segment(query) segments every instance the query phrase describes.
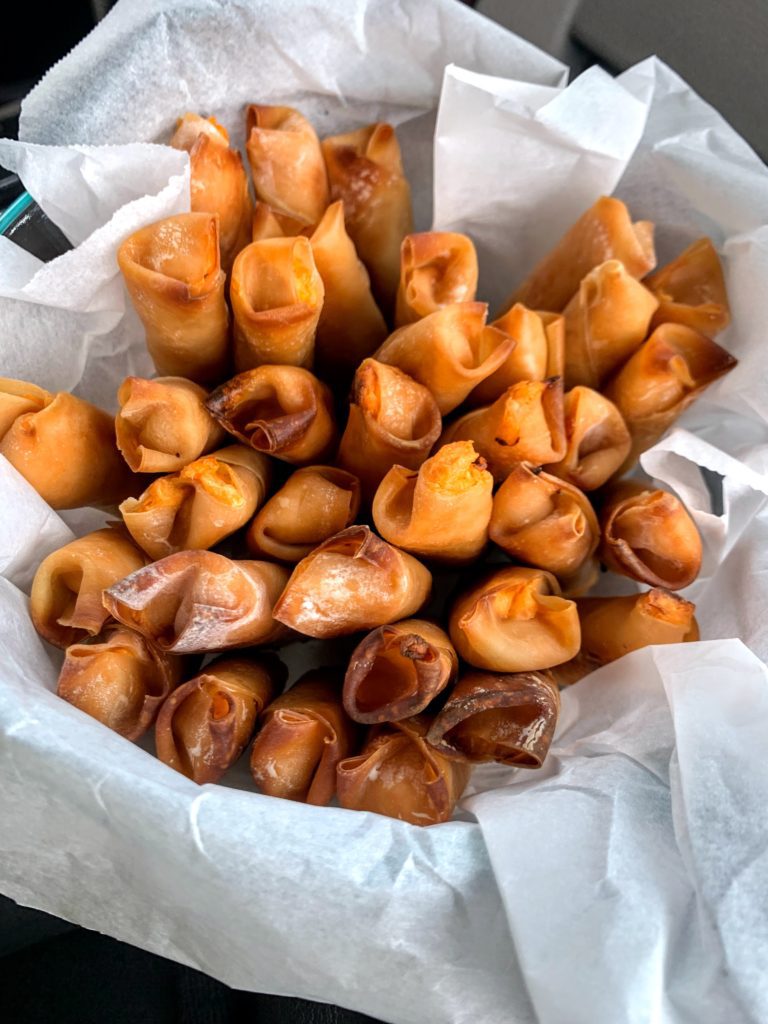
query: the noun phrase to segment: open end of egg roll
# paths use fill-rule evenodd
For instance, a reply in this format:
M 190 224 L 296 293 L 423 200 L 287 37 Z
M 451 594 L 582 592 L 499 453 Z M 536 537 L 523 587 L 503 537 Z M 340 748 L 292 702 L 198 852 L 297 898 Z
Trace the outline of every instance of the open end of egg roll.
M 460 233 L 431 231 L 411 234 L 402 241 L 400 261 L 400 278 L 397 296 L 395 322 L 399 326 L 415 321 L 447 305 L 474 301 L 478 282 L 478 261 L 474 245 L 468 236 Z

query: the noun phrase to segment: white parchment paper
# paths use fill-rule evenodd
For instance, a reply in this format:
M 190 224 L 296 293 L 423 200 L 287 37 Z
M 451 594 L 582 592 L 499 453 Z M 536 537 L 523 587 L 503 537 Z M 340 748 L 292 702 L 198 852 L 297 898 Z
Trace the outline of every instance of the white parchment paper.
M 81 518 L 53 514 L 10 467 L 1 468 L 0 608 L 0 890 L 16 899 L 204 970 L 233 986 L 332 1001 L 398 1024 L 648 1024 L 762 1024 L 768 1017 L 768 818 L 768 674 L 760 659 L 768 659 L 768 433 L 763 325 L 768 319 L 768 172 L 740 138 L 667 67 L 650 59 L 616 79 L 592 69 L 565 90 L 560 65 L 450 0 L 241 2 L 132 0 L 115 10 L 24 102 L 21 144 L 0 141 L 0 162 L 18 169 L 26 185 L 77 248 L 44 267 L 0 238 L 2 373 L 77 392 L 110 407 L 121 376 L 149 369 L 139 328 L 116 273 L 114 249 L 137 226 L 188 208 L 187 156 L 157 146 L 184 109 L 215 113 L 238 136 L 243 103 L 255 100 L 298 104 L 327 132 L 381 118 L 398 123 L 422 227 L 429 223 L 435 108 L 440 100 L 434 148 L 434 223 L 472 233 L 480 251 L 482 297 L 498 302 L 579 213 L 603 192 L 617 191 L 638 216 L 657 220 L 662 260 L 704 232 L 712 235 L 724 259 L 735 319 L 723 341 L 742 361 L 642 462 L 647 472 L 676 490 L 691 507 L 705 541 L 705 570 L 693 589 L 705 643 L 639 651 L 567 690 L 553 752 L 542 773 L 479 769 L 458 821 L 424 830 L 372 815 L 294 805 L 228 786 L 196 786 L 55 697 L 56 660 L 30 627 L 25 593 L 39 558 L 84 528 Z M 701 466 L 722 480 L 722 512 L 713 503 Z

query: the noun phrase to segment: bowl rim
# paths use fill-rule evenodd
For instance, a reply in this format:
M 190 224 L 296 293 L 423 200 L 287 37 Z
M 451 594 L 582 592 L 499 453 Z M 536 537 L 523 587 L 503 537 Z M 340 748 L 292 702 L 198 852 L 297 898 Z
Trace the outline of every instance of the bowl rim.
M 11 204 L 3 213 L 0 217 L 0 234 L 5 235 L 15 222 L 26 210 L 33 201 L 31 194 L 24 190 Z

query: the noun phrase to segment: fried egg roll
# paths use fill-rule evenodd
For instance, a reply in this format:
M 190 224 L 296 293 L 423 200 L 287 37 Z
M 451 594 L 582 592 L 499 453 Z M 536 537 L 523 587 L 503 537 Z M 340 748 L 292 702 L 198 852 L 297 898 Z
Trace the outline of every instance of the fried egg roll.
M 246 535 L 246 544 L 254 555 L 292 563 L 298 562 L 325 540 L 351 525 L 356 518 L 360 503 L 360 484 L 356 476 L 336 467 L 319 465 L 299 469 L 291 475 L 283 486 L 260 510 L 251 524 Z
M 272 608 L 287 580 L 288 573 L 283 567 L 260 561 L 235 561 L 210 551 L 188 550 L 168 556 L 133 573 L 104 591 L 103 600 L 106 609 L 116 619 L 145 636 L 163 650 L 179 654 L 207 652 L 245 646 L 271 643 L 282 639 L 287 631 L 273 618 Z
M 657 297 L 659 305 L 652 322 L 652 328 L 667 322 L 680 323 L 712 338 L 730 323 L 730 311 L 722 267 L 716 251 L 710 239 L 705 237 L 696 241 L 674 260 L 648 277 L 644 283 Z
M 353 473 L 360 479 L 364 497 L 370 501 L 383 477 L 395 463 L 413 471 L 424 462 L 440 434 L 441 419 L 438 407 L 430 391 L 403 372 L 372 359 L 366 359 L 357 370 L 353 382 L 347 424 L 339 446 L 337 460 L 339 465 Z
M 543 381 L 548 378 L 563 375 L 565 362 L 565 341 L 564 320 L 562 315 L 530 310 L 518 303 L 491 325 L 507 334 L 515 343 L 498 369 L 476 385 L 468 399 L 473 406 L 493 403 L 512 385 L 524 381 Z
M 240 252 L 233 267 L 230 290 L 234 319 L 234 349 L 235 367 L 239 372 L 266 364 L 275 364 L 311 367 L 314 356 L 315 335 L 324 297 L 323 283 L 315 265 L 309 240 L 304 235 L 293 238 L 272 238 L 252 243 Z
M 185 213 L 150 224 L 128 237 L 119 248 L 117 258 L 130 298 L 144 326 L 148 350 L 160 376 L 182 376 L 203 384 L 220 381 L 226 375 L 230 359 L 229 332 L 229 316 L 225 296 L 225 275 L 220 263 L 218 217 L 207 213 Z
M 58 696 L 131 741 L 140 738 L 153 723 L 163 702 L 181 680 L 183 660 L 163 652 L 139 634 L 118 623 L 107 623 L 99 636 L 67 648 L 57 687 Z
M 450 637 L 459 655 L 474 667 L 496 672 L 528 672 L 549 668 L 567 661 L 576 655 L 580 647 L 580 631 L 576 603 L 561 596 L 558 582 L 551 573 L 532 568 L 510 567 L 491 573 L 460 596 L 451 610 L 449 621 Z
M 317 134 L 308 120 L 298 111 L 290 107 L 249 105 L 246 116 L 246 149 L 257 199 L 267 204 L 277 213 L 313 225 L 319 221 L 329 202 L 329 183 L 324 160 Z
M 252 221 L 250 241 L 254 242 L 269 238 L 291 237 L 305 233 L 306 225 L 303 221 L 295 219 L 275 211 L 266 203 L 257 201 L 255 205 Z
M 627 208 L 623 202 L 615 198 L 603 196 L 577 220 L 548 255 L 544 257 L 513 295 L 510 302 L 522 302 L 530 308 L 561 312 L 578 289 L 581 281 L 594 268 L 611 259 L 619 260 L 631 276 L 640 279 L 655 267 L 656 259 L 653 238 L 653 223 L 646 221 L 632 222 Z
M 582 281 L 577 292 L 565 308 L 565 380 L 568 388 L 581 384 L 598 390 L 606 379 L 626 361 L 647 337 L 652 317 L 659 304 L 657 297 L 632 276 L 619 260 L 610 260 L 593 269 Z
M 460 440 L 471 440 L 497 482 L 503 481 L 515 465 L 525 461 L 537 465 L 553 463 L 563 458 L 566 450 L 566 439 L 564 423 L 562 382 L 559 377 L 540 382 L 520 382 L 509 387 L 505 393 L 491 405 L 466 414 L 455 421 L 446 428 L 440 440 L 441 445 Z
M 382 626 L 368 634 L 354 650 L 344 680 L 343 699 L 346 712 L 355 721 L 367 724 L 376 724 L 408 718 L 423 711 L 458 675 L 458 658 L 447 634 L 437 625 L 422 619 L 407 619 L 390 625 Z
M 248 523 L 265 499 L 271 474 L 268 457 L 243 445 L 232 445 L 192 462 L 177 473 L 156 479 L 138 499 L 129 498 L 121 504 L 120 509 L 126 527 L 136 543 L 154 560 L 187 549 L 209 549 Z
M 418 560 L 379 539 L 367 526 L 354 525 L 327 539 L 297 565 L 274 608 L 275 619 L 300 633 L 317 638 L 334 637 L 371 629 L 414 615 L 426 603 L 431 587 L 431 574 Z
M 486 325 L 487 304 L 475 302 L 466 302 L 446 306 L 394 332 L 377 351 L 375 358 L 380 362 L 398 367 L 430 390 L 443 416 L 462 403 L 476 385 L 499 368 L 515 346 L 512 338 L 496 328 Z
M 116 444 L 133 472 L 150 473 L 167 473 L 179 470 L 194 460 L 221 445 L 226 437 L 225 431 L 215 421 L 205 407 L 206 391 L 195 383 L 180 377 L 165 377 L 150 380 L 136 377 L 127 377 L 118 390 L 119 411 L 115 419 Z
M 200 674 L 174 690 L 164 702 L 157 717 L 155 739 L 158 759 L 198 784 L 216 783 L 238 759 L 253 735 L 257 718 L 275 694 L 284 684 L 287 674 L 284 666 L 273 655 L 254 658 L 223 656 L 206 666 Z
M 30 383 L 0 377 L 0 452 L 53 509 L 66 509 L 88 506 L 110 507 L 140 489 L 142 481 L 132 473 L 120 455 L 116 445 L 114 420 L 110 415 L 93 405 L 66 392 L 53 394 Z
M 444 446 L 415 471 L 398 465 L 392 467 L 379 485 L 373 503 L 373 518 L 377 529 L 386 540 L 419 556 L 447 563 L 465 563 L 479 556 L 487 543 L 492 504 L 493 477 L 470 441 L 459 441 Z
M 400 258 L 400 275 L 397 295 L 395 321 L 398 326 L 405 325 L 428 315 L 447 305 L 475 301 L 478 282 L 478 262 L 474 244 L 468 236 L 460 233 L 428 231 L 408 235 L 402 242 Z
M 526 464 L 514 466 L 494 497 L 489 529 L 490 538 L 513 559 L 547 571 L 561 578 L 571 577 L 596 550 L 600 540 L 600 530 L 596 515 L 588 498 L 581 490 L 567 482 Z
M 36 630 L 48 642 L 60 648 L 66 648 L 100 632 L 109 615 L 101 602 L 103 590 L 143 566 L 147 560 L 143 552 L 135 545 L 122 528 L 106 527 L 77 539 L 54 551 L 42 560 L 34 577 L 30 594 L 30 615 Z
M 321 460 L 334 450 L 337 434 L 332 409 L 332 397 L 329 389 L 310 372 L 300 367 L 269 365 L 247 371 L 224 383 L 209 396 L 205 406 L 216 420 L 231 434 L 244 444 L 291 464 L 305 464 Z
M 648 585 L 674 591 L 687 586 L 695 580 L 701 568 L 702 544 L 698 531 L 683 503 L 673 493 L 651 489 L 636 481 L 621 481 L 609 490 L 601 509 L 602 540 L 600 558 L 609 569 Z
M 191 177 L 190 186 L 192 211 L 214 214 L 219 216 L 219 238 L 222 268 L 228 273 L 238 252 L 251 241 L 252 203 L 250 197 L 246 172 L 239 152 L 229 146 L 228 132 L 213 118 L 205 118 L 193 113 L 187 113 L 178 121 L 176 130 L 170 141 L 170 146 L 189 152 Z
M 328 670 L 314 670 L 307 673 L 292 687 L 271 703 L 261 717 L 261 723 L 250 754 L 251 773 L 259 789 L 264 794 L 321 806 L 328 803 L 336 792 L 336 768 L 340 760 L 349 755 L 355 749 L 358 730 L 344 712 L 341 700 L 341 681 L 336 672 Z
M 605 396 L 587 387 L 576 386 L 564 395 L 564 416 L 566 440 L 566 450 L 562 459 L 549 465 L 548 469 L 551 474 L 560 477 L 585 491 L 592 491 L 601 486 L 616 473 L 626 459 L 632 443 L 629 430 L 619 409 Z
M 400 250 L 403 240 L 413 229 L 410 189 L 404 174 L 399 144 L 393 126 L 379 122 L 352 132 L 323 139 L 322 146 L 331 188 L 331 198 L 343 200 L 347 231 L 370 274 L 374 294 L 379 305 L 386 314 L 393 310 L 400 276 Z
M 494 762 L 522 768 L 539 768 L 545 760 L 556 728 L 560 705 L 559 691 L 551 675 L 532 672 L 498 675 L 481 672 L 469 672 L 460 679 L 427 733 L 427 741 L 443 754 L 473 763 Z
M 337 793 L 341 806 L 348 809 L 373 812 L 421 826 L 431 825 L 449 820 L 469 780 L 471 769 L 468 764 L 444 756 L 426 742 L 425 735 L 429 727 L 429 718 L 420 716 L 374 727 L 361 754 L 347 758 L 339 763 L 337 771 Z
M 611 380 L 603 392 L 619 409 L 631 434 L 632 445 L 621 471 L 630 467 L 642 452 L 650 448 L 693 401 L 712 383 L 731 370 L 738 361 L 712 340 L 685 325 L 666 323 L 659 326 Z

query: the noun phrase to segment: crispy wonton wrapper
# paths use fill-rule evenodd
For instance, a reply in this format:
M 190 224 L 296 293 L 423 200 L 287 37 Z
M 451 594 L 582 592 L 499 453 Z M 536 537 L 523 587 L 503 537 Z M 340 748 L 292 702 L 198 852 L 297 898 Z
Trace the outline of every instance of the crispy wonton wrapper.
M 136 377 L 127 377 L 118 390 L 119 411 L 115 419 L 116 440 L 125 460 L 133 471 L 144 473 L 167 473 L 177 471 L 224 442 L 226 434 L 205 408 L 206 391 L 195 383 L 180 377 L 165 377 L 150 380 Z
M 721 263 L 710 239 L 705 237 L 695 242 L 674 260 L 648 277 L 644 283 L 656 296 L 660 304 L 652 322 L 653 328 L 664 322 L 673 322 L 683 324 L 711 337 L 723 330 L 730 321 L 730 311 Z
M 246 535 L 246 542 L 250 551 L 255 555 L 292 563 L 298 562 L 325 540 L 351 525 L 356 518 L 360 503 L 360 484 L 356 476 L 336 467 L 317 465 L 297 470 L 260 510 L 251 524 Z
M 447 634 L 437 624 L 421 619 L 407 619 L 396 623 L 379 627 L 367 635 L 354 650 L 344 680 L 343 700 L 346 712 L 354 720 L 368 725 L 408 718 L 424 710 L 430 702 L 455 680 L 458 670 L 458 658 Z
M 33 580 L 30 597 L 30 616 L 37 632 L 51 644 L 63 648 L 99 633 L 109 616 L 101 601 L 103 590 L 143 566 L 147 560 L 143 552 L 134 544 L 121 527 L 107 527 L 76 539 L 48 555 L 40 564 Z
M 0 377 L 0 452 L 53 509 L 66 509 L 87 506 L 112 506 L 141 488 L 142 480 L 131 473 L 116 447 L 114 420 L 109 414 L 89 403 L 66 392 L 53 394 L 33 384 Z
M 374 295 L 385 314 L 393 310 L 400 276 L 400 250 L 403 240 L 413 229 L 410 187 L 404 174 L 399 144 L 393 126 L 379 122 L 352 132 L 323 139 L 322 146 L 331 188 L 331 198 L 343 200 L 347 231 L 370 274 Z
M 659 326 L 606 386 L 605 394 L 619 409 L 632 436 L 632 447 L 621 471 L 626 471 L 644 451 L 651 447 L 692 402 L 712 383 L 731 370 L 738 361 L 712 340 L 692 329 L 680 324 L 666 323 Z
M 491 405 L 466 414 L 448 426 L 440 439 L 440 445 L 461 440 L 472 440 L 478 452 L 486 461 L 497 483 L 503 481 L 515 465 L 524 462 L 540 465 L 554 463 L 563 458 L 566 450 L 566 440 L 564 424 L 562 379 L 557 377 L 540 382 L 524 381 L 511 386 Z
M 341 703 L 341 680 L 334 670 L 313 670 L 304 675 L 295 685 L 271 703 L 261 717 L 261 724 L 250 754 L 251 773 L 259 789 L 265 794 L 317 805 L 326 805 L 336 792 L 336 765 L 356 748 L 358 729 L 346 716 Z
M 560 705 L 559 690 L 549 673 L 527 673 L 497 675 L 481 672 L 469 672 L 460 679 L 427 733 L 427 741 L 443 754 L 473 763 L 496 762 L 520 768 L 540 768 L 547 754 L 556 728 Z
M 226 430 L 244 444 L 289 463 L 304 464 L 322 460 L 334 450 L 337 436 L 332 410 L 332 398 L 329 389 L 310 372 L 300 367 L 268 365 L 244 372 L 223 384 L 211 394 L 206 402 L 207 409 Z
M 272 608 L 287 580 L 287 571 L 282 567 L 262 561 L 235 561 L 210 551 L 188 550 L 168 556 L 133 573 L 103 592 L 105 608 L 119 621 L 141 633 L 165 651 L 179 654 L 207 652 L 245 646 L 272 643 L 284 638 L 287 630 L 273 618 Z
M 341 806 L 348 809 L 374 812 L 422 826 L 448 821 L 469 780 L 471 766 L 455 759 L 448 759 L 424 740 L 430 724 L 428 716 L 418 716 L 401 721 L 384 724 L 373 728 L 361 754 L 344 760 L 337 767 L 337 793 Z
M 450 612 L 449 633 L 459 655 L 475 667 L 496 672 L 527 672 L 549 668 L 567 661 L 576 655 L 580 646 L 579 619 L 575 603 L 560 596 L 560 586 L 552 574 L 534 568 L 510 567 L 489 574 L 459 597 Z
M 425 461 L 440 434 L 441 419 L 438 407 L 430 391 L 403 372 L 372 359 L 366 359 L 359 367 L 354 377 L 347 424 L 340 443 L 337 459 L 338 464 L 354 474 L 360 479 L 364 497 L 370 501 L 383 477 L 396 464 L 415 470 Z
M 426 603 L 431 587 L 431 574 L 418 560 L 381 540 L 367 526 L 357 525 L 348 528 L 325 541 L 296 566 L 274 609 L 275 619 L 303 634 L 317 638 L 329 638 L 375 628 L 415 614 Z
M 386 540 L 417 555 L 447 563 L 465 563 L 479 556 L 487 543 L 492 504 L 493 477 L 470 441 L 458 441 L 444 446 L 416 470 L 410 470 L 398 465 L 391 467 L 379 486 L 373 502 L 373 518 L 377 529 Z
M 247 175 L 239 152 L 229 146 L 228 132 L 213 118 L 204 118 L 194 113 L 187 113 L 178 121 L 176 130 L 169 143 L 172 147 L 187 151 L 190 157 L 190 190 L 192 211 L 219 215 L 219 236 L 222 268 L 228 273 L 236 256 L 251 240 L 252 203 L 250 198 Z
M 292 238 L 272 238 L 252 243 L 240 252 L 233 266 L 230 293 L 234 318 L 234 349 L 235 367 L 239 372 L 266 364 L 275 364 L 311 367 L 313 362 L 315 335 L 324 297 L 323 283 L 315 265 L 310 242 L 305 236 Z
M 431 231 L 408 235 L 403 241 L 401 248 L 399 285 L 397 295 L 395 321 L 398 326 L 410 323 L 430 314 L 447 305 L 474 301 L 478 283 L 478 262 L 474 244 L 468 236 L 460 233 Z
M 616 473 L 627 457 L 632 443 L 629 430 L 620 411 L 609 399 L 588 387 L 576 386 L 564 395 L 564 414 L 566 441 L 566 450 L 562 459 L 549 465 L 548 469 L 551 474 L 560 477 L 585 491 L 592 491 L 601 486 Z
M 155 733 L 157 756 L 161 761 L 199 784 L 216 783 L 237 760 L 252 737 L 258 717 L 277 691 L 284 685 L 288 673 L 280 661 L 272 655 L 263 655 L 257 658 L 223 656 L 211 663 L 198 675 L 173 691 L 164 703 L 157 718 Z
M 126 527 L 137 544 L 154 560 L 179 551 L 191 549 L 209 549 L 248 523 L 266 497 L 271 473 L 268 457 L 244 445 L 232 445 L 192 462 L 177 473 L 156 479 L 138 499 L 129 498 L 121 504 L 120 509 Z
M 513 384 L 525 381 L 543 381 L 549 378 L 563 375 L 565 362 L 565 341 L 564 318 L 558 314 L 530 310 L 518 302 L 506 313 L 491 325 L 508 335 L 515 343 L 499 368 L 475 387 L 469 397 L 469 403 L 475 406 L 489 404 L 495 401 Z
M 312 125 L 301 113 L 291 107 L 250 105 L 246 114 L 246 148 L 257 199 L 267 204 L 276 212 L 307 224 L 317 224 L 329 202 L 329 187 L 325 164 L 317 135 Z
M 593 269 L 582 281 L 577 292 L 565 308 L 565 382 L 568 389 L 581 384 L 598 390 L 606 379 L 627 360 L 647 337 L 652 317 L 659 304 L 657 297 L 632 276 L 619 260 L 610 260 Z
M 479 302 L 465 302 L 446 306 L 394 332 L 378 350 L 375 357 L 379 362 L 396 366 L 429 389 L 433 395 L 443 416 L 462 403 L 476 385 L 499 368 L 515 346 L 514 340 L 496 328 L 486 325 L 487 305 Z
M 225 274 L 220 265 L 218 217 L 207 213 L 184 213 L 146 226 L 127 238 L 119 248 L 117 258 L 130 298 L 144 326 L 149 353 L 160 375 L 185 377 L 200 383 L 218 382 L 226 376 L 230 358 L 229 335 L 229 317 L 225 296 Z
M 674 591 L 687 586 L 695 580 L 701 568 L 702 544 L 697 528 L 682 502 L 670 492 L 651 489 L 636 481 L 621 481 L 612 487 L 605 497 L 600 516 L 603 533 L 600 558 L 609 569 L 648 585 Z
M 603 196 L 576 221 L 554 248 L 535 268 L 525 282 L 515 291 L 509 303 L 522 302 L 530 308 L 561 312 L 577 291 L 582 280 L 591 270 L 608 260 L 620 260 L 632 277 L 641 278 L 654 268 L 656 261 L 653 239 L 654 225 L 646 220 L 632 223 L 628 209 L 623 202 L 615 198 Z
M 520 464 L 512 469 L 494 497 L 489 531 L 491 539 L 513 559 L 550 572 L 562 579 L 572 577 L 595 552 L 600 540 L 600 528 L 590 501 L 581 490 L 567 482 L 526 464 Z
M 251 241 L 255 242 L 270 238 L 292 237 L 306 232 L 306 224 L 302 221 L 277 212 L 266 203 L 257 201 L 254 207 L 251 230 Z
M 181 679 L 184 660 L 163 652 L 141 635 L 122 625 L 110 622 L 106 624 L 101 634 L 85 642 L 68 647 L 58 680 L 57 695 L 129 740 L 135 740 L 141 737 L 154 721 L 161 705 Z

